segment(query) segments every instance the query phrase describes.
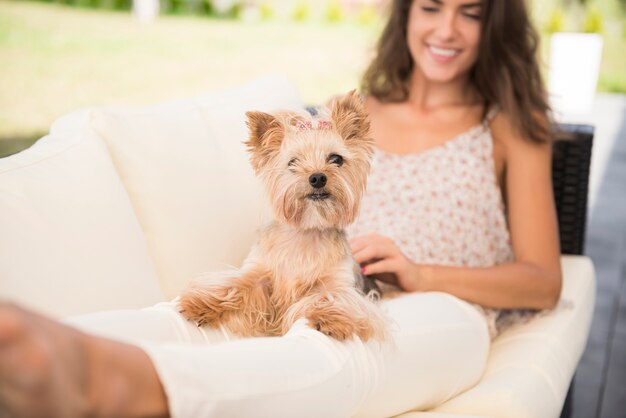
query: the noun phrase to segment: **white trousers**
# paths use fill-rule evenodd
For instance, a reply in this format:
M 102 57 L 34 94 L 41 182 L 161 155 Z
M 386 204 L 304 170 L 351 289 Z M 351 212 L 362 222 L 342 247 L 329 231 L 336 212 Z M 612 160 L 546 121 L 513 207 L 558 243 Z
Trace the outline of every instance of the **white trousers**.
M 175 418 L 236 417 L 298 418 L 365 417 L 387 417 L 411 410 L 427 410 L 469 388 L 479 381 L 485 367 L 490 341 L 486 319 L 471 305 L 445 293 L 430 292 L 407 294 L 381 303 L 392 320 L 392 337 L 385 344 L 372 341 L 364 343 L 357 339 L 339 342 L 309 327 L 304 319 L 297 321 L 284 337 L 237 339 L 220 329 L 199 328 L 184 319 L 177 311 L 175 302 L 162 303 L 146 309 L 103 312 L 67 318 L 66 323 L 91 333 L 135 344 L 146 352 L 154 364 L 166 394 L 171 416 Z

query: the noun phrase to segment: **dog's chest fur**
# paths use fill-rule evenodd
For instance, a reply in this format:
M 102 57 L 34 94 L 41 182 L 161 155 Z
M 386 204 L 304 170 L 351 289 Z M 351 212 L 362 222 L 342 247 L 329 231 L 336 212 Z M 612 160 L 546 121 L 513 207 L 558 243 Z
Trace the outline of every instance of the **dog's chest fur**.
M 344 280 L 350 284 L 354 283 L 352 269 L 353 263 L 343 230 L 333 228 L 322 230 L 300 230 L 284 224 L 271 223 L 263 232 L 256 248 L 255 261 L 261 262 L 272 272 L 275 285 L 288 284 L 292 286 L 297 283 L 306 286 L 315 286 L 323 283 L 331 274 L 334 280 L 346 276 Z M 296 271 L 298 276 L 294 277 Z

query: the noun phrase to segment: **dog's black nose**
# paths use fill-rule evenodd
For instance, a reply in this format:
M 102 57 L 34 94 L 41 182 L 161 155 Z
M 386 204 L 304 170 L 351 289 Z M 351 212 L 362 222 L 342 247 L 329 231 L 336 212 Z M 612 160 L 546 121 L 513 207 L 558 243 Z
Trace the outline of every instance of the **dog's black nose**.
M 309 182 L 312 187 L 317 188 L 321 188 L 325 186 L 327 182 L 327 176 L 323 173 L 313 173 L 309 178 Z

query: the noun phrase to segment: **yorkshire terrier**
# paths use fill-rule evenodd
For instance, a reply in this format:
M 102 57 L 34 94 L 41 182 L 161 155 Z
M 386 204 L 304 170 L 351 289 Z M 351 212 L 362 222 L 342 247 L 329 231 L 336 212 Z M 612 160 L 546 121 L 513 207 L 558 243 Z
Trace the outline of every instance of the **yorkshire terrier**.
M 372 141 L 369 137 L 369 122 L 360 99 L 354 91 L 333 102 L 316 117 L 292 112 L 280 112 L 272 115 L 260 112 L 246 112 L 249 138 L 246 142 L 254 170 L 264 183 L 276 219 L 261 230 L 259 238 L 239 270 L 211 273 L 192 283 L 180 296 L 179 307 L 182 314 L 199 325 L 223 326 L 231 332 L 244 337 L 284 335 L 297 319 L 304 317 L 312 327 L 338 340 L 343 340 L 357 336 L 362 340 L 383 339 L 386 333 L 386 318 L 376 303 L 376 292 L 361 274 L 360 268 L 353 258 L 343 229 L 355 219 L 364 189 L 372 155 Z

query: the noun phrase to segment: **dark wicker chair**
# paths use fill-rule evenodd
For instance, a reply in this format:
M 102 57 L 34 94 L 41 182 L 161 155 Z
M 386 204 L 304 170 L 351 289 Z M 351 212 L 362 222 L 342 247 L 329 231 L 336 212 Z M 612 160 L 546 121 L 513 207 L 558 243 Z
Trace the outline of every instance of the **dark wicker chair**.
M 555 203 L 558 218 L 561 249 L 562 254 L 582 255 L 584 251 L 584 244 L 587 221 L 588 182 L 589 178 L 591 155 L 594 133 L 594 126 L 586 125 L 560 124 L 553 148 L 552 174 Z M 570 418 L 572 413 L 573 379 L 563 406 L 560 418 Z

